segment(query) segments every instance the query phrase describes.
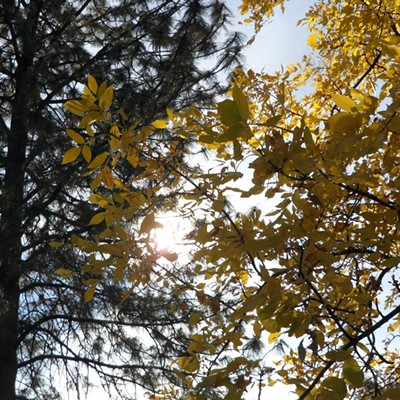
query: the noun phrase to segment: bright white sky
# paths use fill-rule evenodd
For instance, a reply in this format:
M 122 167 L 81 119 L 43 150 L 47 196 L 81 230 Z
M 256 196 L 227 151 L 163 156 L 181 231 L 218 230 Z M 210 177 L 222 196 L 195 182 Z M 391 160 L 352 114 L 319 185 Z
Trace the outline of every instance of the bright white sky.
M 304 26 L 297 26 L 297 21 L 303 17 L 309 6 L 312 2 L 311 0 L 294 0 L 286 2 L 285 11 L 283 15 L 278 7 L 273 20 L 268 24 L 264 26 L 257 36 L 256 39 L 246 51 L 246 68 L 259 72 L 264 69 L 264 72 L 271 72 L 275 71 L 283 66 L 300 61 L 307 50 L 306 44 L 309 33 Z M 228 6 L 235 15 L 237 23 L 232 28 L 244 33 L 250 38 L 253 33 L 252 25 L 239 25 L 238 22 L 244 18 L 238 11 L 238 7 L 242 2 L 239 0 L 226 0 Z
M 284 15 L 278 9 L 273 21 L 265 25 L 254 41 L 251 46 L 246 49 L 245 54 L 246 60 L 245 69 L 252 69 L 256 72 L 262 72 L 271 73 L 289 64 L 300 61 L 303 55 L 308 51 L 306 43 L 309 32 L 302 26 L 297 26 L 297 21 L 302 18 L 312 0 L 293 0 L 287 2 Z M 262 399 L 269 399 L 290 400 L 298 398 L 286 387 L 278 386 L 263 389 Z M 232 26 L 232 30 L 236 30 L 246 34 L 248 39 L 253 35 L 252 25 L 239 25 L 238 22 L 243 19 L 237 8 L 241 2 L 240 0 L 226 0 L 228 6 L 235 15 L 235 19 L 236 23 Z M 101 391 L 93 390 L 86 400 L 108 400 L 107 396 Z M 257 400 L 257 392 L 249 393 L 245 400 Z M 235 204 L 235 208 L 241 209 L 240 204 Z

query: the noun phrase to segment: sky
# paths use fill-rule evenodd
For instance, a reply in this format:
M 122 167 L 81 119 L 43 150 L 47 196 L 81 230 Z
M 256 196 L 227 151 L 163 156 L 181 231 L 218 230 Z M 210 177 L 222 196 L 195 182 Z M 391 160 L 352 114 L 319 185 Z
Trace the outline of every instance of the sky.
M 309 53 L 310 49 L 307 44 L 307 40 L 309 33 L 305 26 L 297 24 L 298 20 L 303 18 L 312 2 L 311 0 L 287 0 L 283 14 L 279 6 L 276 10 L 273 19 L 263 26 L 253 43 L 246 48 L 244 52 L 245 59 L 244 68 L 246 70 L 251 69 L 256 72 L 272 73 L 294 63 L 301 61 L 304 55 Z M 240 14 L 238 8 L 242 0 L 226 0 L 226 4 L 233 14 L 233 21 L 232 30 L 236 30 L 246 35 L 247 40 L 253 36 L 254 32 L 252 24 L 240 23 L 247 17 Z M 265 209 L 265 197 L 262 195 L 253 197 L 250 205 L 247 199 L 236 198 L 234 193 L 228 199 L 234 207 L 236 211 L 246 213 L 253 207 L 257 207 L 261 209 Z M 252 179 L 253 172 L 246 167 L 252 160 L 250 157 L 246 162 L 242 162 L 240 170 L 243 174 L 243 178 L 239 179 L 236 184 L 241 186 L 250 188 Z M 208 167 L 213 166 L 209 161 Z M 212 172 L 217 172 L 218 168 Z
M 306 42 L 309 34 L 307 30 L 304 26 L 297 26 L 297 21 L 303 17 L 312 1 L 308 0 L 294 0 L 286 2 L 284 15 L 278 8 L 272 21 L 264 26 L 257 36 L 256 39 L 245 51 L 246 61 L 245 67 L 253 70 L 257 72 L 272 72 L 284 66 L 301 60 L 303 55 L 307 52 Z M 234 14 L 234 24 L 232 28 L 244 33 L 250 38 L 253 33 L 252 24 L 239 24 L 239 21 L 245 19 L 240 14 L 237 7 L 241 4 L 241 0 L 227 0 L 227 5 Z

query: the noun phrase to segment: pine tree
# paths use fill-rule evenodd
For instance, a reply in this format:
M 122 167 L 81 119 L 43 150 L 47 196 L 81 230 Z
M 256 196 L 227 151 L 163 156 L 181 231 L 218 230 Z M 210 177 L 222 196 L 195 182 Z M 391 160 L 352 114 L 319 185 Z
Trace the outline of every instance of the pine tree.
M 184 311 L 172 314 L 169 310 L 171 299 L 160 293 L 137 293 L 121 305 L 120 296 L 123 288 L 102 287 L 99 303 L 84 304 L 82 281 L 75 281 L 67 285 L 62 279 L 54 278 L 54 270 L 67 265 L 73 271 L 83 260 L 81 254 L 54 246 L 49 246 L 49 242 L 65 242 L 75 234 L 94 236 L 96 228 L 88 224 L 95 211 L 85 201 L 88 191 L 77 178 L 82 170 L 79 163 L 61 166 L 62 155 L 70 146 L 64 132 L 72 123 L 71 116 L 62 106 L 65 101 L 76 97 L 89 72 L 100 81 L 112 80 L 119 106 L 125 110 L 129 118 L 141 124 L 163 115 L 167 106 L 179 109 L 191 104 L 205 104 L 222 89 L 217 80 L 218 73 L 238 65 L 242 45 L 239 34 L 228 34 L 229 11 L 221 1 L 146 1 L 124 0 L 118 1 L 90 0 L 69 2 L 62 0 L 45 1 L 3 0 L 0 6 L 0 145 L 0 383 L 0 399 L 13 400 L 17 394 L 37 398 L 60 398 L 52 382 L 60 378 L 70 390 L 78 392 L 88 385 L 93 372 L 98 375 L 105 389 L 121 398 L 126 395 L 121 391 L 129 382 L 151 390 L 160 378 L 175 382 L 167 359 L 185 347 L 185 338 L 179 325 L 187 316 Z M 142 327 L 153 340 L 153 345 L 148 348 L 136 337 L 137 333 L 123 327 Z M 122 175 L 136 172 L 131 168 L 121 171 Z

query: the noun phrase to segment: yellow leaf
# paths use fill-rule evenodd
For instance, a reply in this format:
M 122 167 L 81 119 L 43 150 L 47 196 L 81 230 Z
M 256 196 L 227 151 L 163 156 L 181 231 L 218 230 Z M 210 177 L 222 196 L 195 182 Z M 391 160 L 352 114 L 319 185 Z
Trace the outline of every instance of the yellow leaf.
M 364 382 L 364 375 L 359 366 L 357 362 L 354 358 L 349 358 L 344 361 L 343 366 L 343 376 L 350 385 L 354 387 L 359 387 L 363 386 Z
M 86 85 L 84 85 L 82 99 L 83 97 L 86 101 L 87 100 L 92 103 L 95 103 L 96 99 L 96 98 L 92 93 L 88 86 Z
M 119 125 L 114 124 L 111 128 L 110 131 L 111 135 L 115 137 L 116 138 L 120 138 L 121 134 L 120 130 L 118 126 Z
M 227 99 L 221 102 L 217 103 L 217 107 L 221 122 L 225 125 L 230 127 L 235 125 L 239 123 L 242 119 L 242 117 L 238 107 L 237 103 L 232 100 Z
M 167 259 L 168 261 L 173 262 L 177 260 L 178 259 L 178 255 L 175 253 L 169 252 L 168 250 L 162 249 L 159 252 L 161 256 Z
M 92 155 L 91 148 L 88 146 L 86 145 L 82 147 L 82 154 L 84 158 L 87 163 L 91 163 L 90 162 L 92 158 Z
M 100 85 L 98 89 L 97 95 L 100 99 L 101 98 L 107 88 L 107 82 L 105 81 L 103 81 Z
M 50 241 L 52 242 L 49 242 L 49 245 L 54 248 L 58 248 L 63 246 L 63 244 L 59 242 L 54 241 Z
M 334 133 L 343 133 L 347 132 L 349 133 L 354 132 L 360 127 L 362 120 L 357 116 L 353 116 L 352 114 L 345 112 L 340 112 L 333 115 L 329 120 L 330 129 Z
M 262 332 L 263 328 L 259 321 L 257 319 L 254 323 L 253 327 L 253 331 L 255 335 L 259 338 L 261 337 Z
M 280 332 L 272 332 L 271 334 L 270 332 L 268 339 L 268 343 L 271 344 L 276 342 L 280 335 Z
M 85 286 L 92 286 L 97 285 L 100 281 L 99 279 L 91 278 L 90 278 L 84 281 L 84 283 Z
M 111 106 L 113 98 L 113 88 L 112 86 L 108 86 L 104 91 L 99 100 L 99 105 L 101 109 L 101 110 L 105 111 L 106 110 Z
M 62 276 L 64 278 L 70 278 L 74 273 L 72 271 L 62 268 L 60 268 L 55 271 L 56 275 Z
M 237 273 L 237 277 L 241 280 L 243 286 L 247 285 L 249 279 L 249 275 L 247 271 L 240 271 Z
M 104 221 L 106 214 L 105 212 L 102 212 L 95 214 L 91 219 L 89 224 L 92 225 L 96 225 L 102 223 Z
M 233 98 L 239 110 L 240 116 L 241 114 L 242 121 L 247 121 L 248 118 L 250 114 L 250 112 L 247 98 L 239 87 L 235 85 L 233 89 Z
M 97 94 L 98 86 L 98 84 L 96 80 L 92 75 L 88 74 L 88 86 L 91 91 L 95 94 Z
M 62 164 L 67 164 L 72 162 L 76 160 L 76 159 L 79 155 L 81 151 L 82 150 L 78 147 L 76 147 L 68 150 L 64 155 L 62 162 Z
M 162 129 L 166 127 L 169 124 L 164 120 L 157 120 L 152 123 L 152 126 L 158 129 Z
M 90 187 L 92 191 L 100 186 L 102 177 L 101 173 L 98 173 L 93 179 L 90 185 Z
M 153 213 L 150 213 L 144 218 L 141 224 L 140 232 L 143 234 L 144 233 L 149 233 L 152 229 L 161 228 L 164 226 L 160 223 L 155 221 L 155 218 Z
M 207 345 L 203 342 L 192 342 L 188 347 L 187 349 L 188 353 L 193 354 L 204 352 L 204 351 L 207 347 Z
M 83 137 L 80 134 L 73 130 L 69 129 L 67 129 L 66 132 L 70 138 L 76 142 L 78 144 L 83 144 L 85 141 Z
M 181 369 L 189 373 L 197 371 L 199 367 L 200 366 L 199 361 L 195 356 L 191 356 L 189 357 L 179 357 L 178 360 L 178 364 Z
M 169 108 L 166 109 L 168 117 L 173 123 L 175 120 L 175 115 L 171 109 Z
M 85 112 L 89 111 L 87 107 L 86 107 L 84 103 L 78 100 L 69 100 L 71 101 L 67 101 L 64 105 L 64 109 L 65 108 L 72 113 L 79 116 L 83 116 Z
M 106 166 L 105 166 L 102 171 L 102 179 L 106 187 L 110 189 L 113 189 L 114 185 L 113 177 L 111 172 L 109 168 Z
M 398 388 L 391 388 L 384 390 L 382 396 L 380 396 L 376 399 L 385 400 L 398 400 L 400 397 L 400 389 Z
M 356 104 L 350 97 L 339 94 L 333 93 L 331 96 L 336 105 L 345 111 L 350 113 L 351 112 L 356 112 L 357 110 L 357 106 Z
M 97 286 L 90 286 L 86 291 L 84 295 L 84 301 L 86 302 L 90 302 L 93 298 L 95 293 L 96 287 Z
M 109 153 L 108 152 L 104 152 L 94 158 L 93 160 L 88 166 L 89 169 L 95 169 L 101 166 L 105 161 L 109 155 Z
M 313 33 L 309 35 L 307 42 L 308 45 L 314 49 L 318 49 L 319 45 L 318 44 L 317 38 L 318 40 L 318 35 L 315 33 Z
M 201 319 L 202 315 L 201 313 L 194 313 L 190 316 L 189 321 L 189 325 L 193 326 L 194 325 L 198 324 Z
M 122 108 L 120 108 L 119 111 L 119 113 L 121 117 L 124 122 L 128 120 L 128 118 L 126 114 Z

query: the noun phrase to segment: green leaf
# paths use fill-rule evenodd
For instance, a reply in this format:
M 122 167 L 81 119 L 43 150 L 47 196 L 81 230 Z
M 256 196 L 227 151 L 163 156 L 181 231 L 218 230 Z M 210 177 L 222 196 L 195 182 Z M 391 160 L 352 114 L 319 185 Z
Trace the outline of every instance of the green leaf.
M 335 351 L 330 351 L 326 353 L 326 357 L 331 360 L 336 361 L 344 361 L 347 359 L 351 358 L 351 355 L 349 351 L 347 350 L 340 349 Z
M 359 387 L 363 386 L 364 382 L 364 376 L 357 362 L 354 358 L 349 358 L 344 361 L 343 366 L 343 376 L 349 384 L 353 386 L 354 387 Z
M 235 125 L 239 122 L 241 121 L 241 116 L 240 112 L 236 103 L 232 100 L 227 99 L 217 104 L 218 113 L 219 113 L 221 121 L 223 124 L 230 127 Z
M 316 400 L 343 400 L 346 396 L 347 392 L 347 388 L 344 380 L 336 377 L 330 376 L 332 377 L 328 377 L 322 382 Z
M 246 122 L 250 114 L 250 112 L 248 102 L 246 97 L 238 86 L 235 85 L 233 89 L 233 98 L 238 108 L 242 121 Z

